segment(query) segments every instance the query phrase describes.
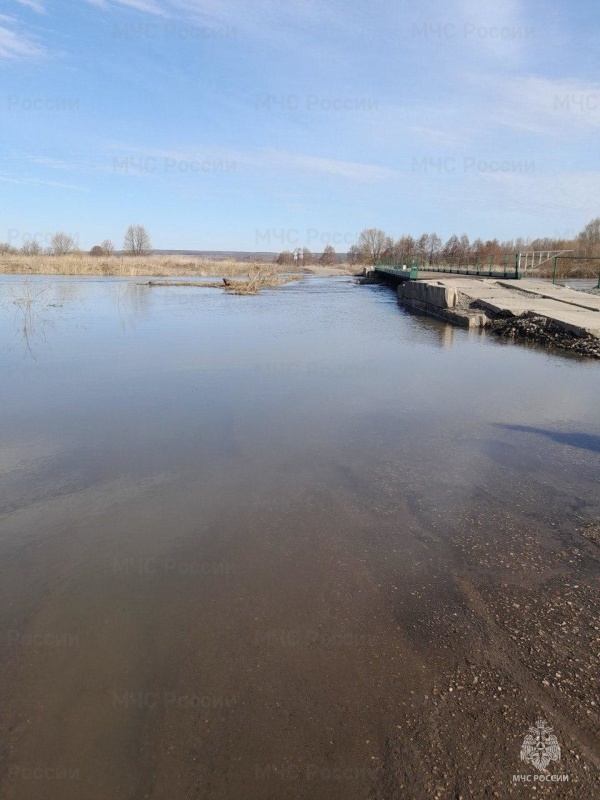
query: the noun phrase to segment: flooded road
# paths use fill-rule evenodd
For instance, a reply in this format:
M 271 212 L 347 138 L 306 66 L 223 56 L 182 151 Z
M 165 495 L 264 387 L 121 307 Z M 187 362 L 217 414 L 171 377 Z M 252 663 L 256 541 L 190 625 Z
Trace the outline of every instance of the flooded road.
M 600 371 L 596 363 L 501 341 L 406 313 L 386 287 L 354 285 L 348 278 L 310 278 L 255 297 L 232 297 L 214 289 L 142 286 L 130 279 L 0 278 L 0 795 L 8 800 L 241 798 L 245 800 L 522 797 L 532 790 L 513 776 L 543 774 L 519 758 L 523 738 L 540 717 L 553 727 L 563 754 L 547 771 L 570 778 L 537 789 L 558 798 L 595 796 L 600 776 L 598 682 L 599 669 Z

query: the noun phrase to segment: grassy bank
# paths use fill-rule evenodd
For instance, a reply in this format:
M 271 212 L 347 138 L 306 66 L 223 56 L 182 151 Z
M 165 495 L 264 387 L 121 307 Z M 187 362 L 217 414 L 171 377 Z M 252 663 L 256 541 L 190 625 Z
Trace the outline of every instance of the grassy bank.
M 6 274 L 41 275 L 118 276 L 158 277 L 171 278 L 223 276 L 245 276 L 257 270 L 264 272 L 279 274 L 294 271 L 288 266 L 284 266 L 273 263 L 229 260 L 214 260 L 198 256 L 159 255 L 139 256 L 124 256 L 118 255 L 97 257 L 78 253 L 65 255 L 37 255 L 9 254 L 0 256 L 0 273 Z M 327 275 L 352 273 L 353 267 L 341 264 L 334 267 L 308 266 L 301 269 L 301 273 Z

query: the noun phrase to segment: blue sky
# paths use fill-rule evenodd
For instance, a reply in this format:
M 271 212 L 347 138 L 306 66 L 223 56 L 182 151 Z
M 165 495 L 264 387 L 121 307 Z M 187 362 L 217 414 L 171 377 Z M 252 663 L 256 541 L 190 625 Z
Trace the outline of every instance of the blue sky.
M 108 237 L 120 245 L 128 223 L 146 224 L 156 248 L 193 249 L 278 250 L 304 245 L 317 252 L 327 243 L 345 252 L 363 227 L 380 226 L 393 236 L 436 230 L 444 239 L 454 232 L 482 238 L 524 236 L 571 237 L 600 212 L 600 5 L 591 0 L 303 0 L 4 0 L 0 6 L 0 101 L 3 105 L 0 156 L 0 238 L 18 246 L 31 235 L 43 241 L 58 229 L 70 232 L 84 249 Z

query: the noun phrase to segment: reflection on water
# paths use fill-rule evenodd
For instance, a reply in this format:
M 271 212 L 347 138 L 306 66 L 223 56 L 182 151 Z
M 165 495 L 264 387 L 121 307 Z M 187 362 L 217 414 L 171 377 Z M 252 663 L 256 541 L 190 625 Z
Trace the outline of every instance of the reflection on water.
M 0 753 L 9 753 L 15 772 L 0 771 L 7 799 L 98 800 L 115 797 L 242 797 L 253 800 L 290 794 L 281 783 L 256 780 L 257 765 L 302 764 L 357 768 L 353 784 L 295 783 L 290 791 L 318 800 L 370 796 L 369 771 L 398 725 L 401 704 L 437 682 L 434 659 L 412 647 L 418 619 L 407 612 L 426 589 L 427 608 L 450 602 L 436 587 L 454 585 L 466 551 L 457 549 L 455 534 L 460 525 L 476 544 L 511 541 L 509 556 L 541 530 L 574 529 L 577 515 L 598 513 L 600 411 L 597 363 L 557 357 L 538 348 L 513 346 L 404 311 L 386 287 L 355 285 L 351 280 L 311 278 L 251 297 L 231 296 L 215 289 L 143 286 L 138 279 L 38 278 L 24 291 L 22 278 L 0 279 L 0 342 L 10 344 L 27 320 L 29 359 L 12 347 L 0 347 L 0 698 L 3 710 Z M 31 337 L 33 308 L 45 322 L 44 337 Z M 477 548 L 468 579 L 486 566 Z M 25 780 L 26 770 L 46 768 L 45 780 Z M 51 780 L 62 769 L 78 779 Z M 516 559 L 509 580 L 516 580 L 522 567 Z
M 442 347 L 451 347 L 454 343 L 454 326 L 448 325 L 444 325 L 441 332 Z
M 115 292 L 117 309 L 122 330 L 124 331 L 129 328 L 134 327 L 138 318 L 142 317 L 149 307 L 149 295 L 152 290 L 147 283 L 142 283 L 131 281 L 123 281 L 118 284 Z
M 13 310 L 15 322 L 24 344 L 26 353 L 33 358 L 35 357 L 33 348 L 36 342 L 45 342 L 46 311 L 51 305 L 55 306 L 50 297 L 51 290 L 50 286 L 26 279 L 7 287 L 6 305 Z

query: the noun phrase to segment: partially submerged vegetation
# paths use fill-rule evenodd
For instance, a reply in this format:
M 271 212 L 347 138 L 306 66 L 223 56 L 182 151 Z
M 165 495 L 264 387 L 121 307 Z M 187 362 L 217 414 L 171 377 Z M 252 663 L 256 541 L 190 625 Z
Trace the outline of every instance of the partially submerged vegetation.
M 220 282 L 213 281 L 209 282 L 205 281 L 149 281 L 146 285 L 150 286 L 173 287 L 220 288 L 231 294 L 242 295 L 257 295 L 262 288 L 273 288 L 293 281 L 300 280 L 301 276 L 297 275 L 279 275 L 273 267 L 267 268 L 256 267 L 249 271 L 245 279 L 237 280 L 223 278 Z
M 52 304 L 56 307 L 57 303 L 51 303 L 49 295 L 49 286 L 35 283 L 26 278 L 21 282 L 9 286 L 6 299 L 1 305 L 5 305 L 13 310 L 27 353 L 33 357 L 33 339 L 44 339 L 44 313 Z

